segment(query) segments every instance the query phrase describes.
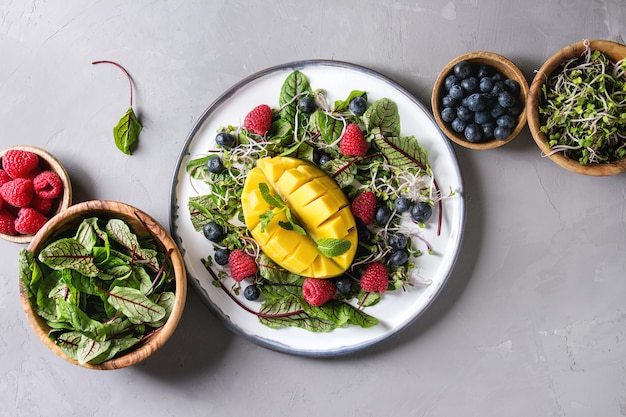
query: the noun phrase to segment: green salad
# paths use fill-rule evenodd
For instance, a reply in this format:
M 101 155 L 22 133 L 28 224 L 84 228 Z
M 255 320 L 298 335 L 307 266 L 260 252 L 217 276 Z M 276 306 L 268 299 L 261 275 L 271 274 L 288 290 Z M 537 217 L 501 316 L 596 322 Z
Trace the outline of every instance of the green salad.
M 191 197 L 188 202 L 192 223 L 196 231 L 207 236 L 207 258 L 202 260 L 215 285 L 227 292 L 234 302 L 257 317 L 261 323 L 273 328 L 292 326 L 315 332 L 324 332 L 351 325 L 370 327 L 377 325 L 378 320 L 365 312 L 365 308 L 377 304 L 385 293 L 366 291 L 359 285 L 359 279 L 367 266 L 373 263 L 383 263 L 388 273 L 386 291 L 403 290 L 412 285 L 428 285 L 427 281 L 418 277 L 420 255 L 436 253 L 428 242 L 421 237 L 421 228 L 437 228 L 438 234 L 441 221 L 441 200 L 454 194 L 442 195 L 433 174 L 426 149 L 421 146 L 416 137 L 402 135 L 398 106 L 386 97 L 369 103 L 366 91 L 351 91 L 345 99 L 329 103 L 324 90 L 313 88 L 305 74 L 294 70 L 286 78 L 278 94 L 278 108 L 272 108 L 271 125 L 265 134 L 257 134 L 244 125 L 224 125 L 218 129 L 214 148 L 203 155 L 194 156 L 185 167 L 192 180 L 201 182 L 210 190 Z M 351 267 L 341 276 L 327 279 L 335 284 L 337 290 L 332 299 L 320 306 L 312 306 L 303 298 L 302 285 L 306 278 L 282 269 L 260 250 L 244 223 L 241 208 L 241 193 L 248 173 L 262 157 L 288 156 L 311 162 L 320 168 L 337 183 L 350 201 L 366 191 L 376 195 L 375 220 L 369 225 L 357 220 L 358 249 Z M 258 266 L 257 273 L 231 286 L 226 284 L 229 275 L 228 254 L 241 249 L 253 258 Z M 340 145 L 349 124 L 359 125 L 367 143 L 367 153 L 350 157 L 342 153 Z M 219 229 L 218 237 L 207 235 L 208 224 L 212 227 L 210 234 Z M 246 302 L 242 296 L 255 303 Z

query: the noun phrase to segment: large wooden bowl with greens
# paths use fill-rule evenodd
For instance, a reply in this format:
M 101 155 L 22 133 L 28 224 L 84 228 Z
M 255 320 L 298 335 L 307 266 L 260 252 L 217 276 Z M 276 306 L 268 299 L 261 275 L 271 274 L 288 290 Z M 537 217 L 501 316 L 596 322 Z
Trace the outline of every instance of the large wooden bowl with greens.
M 626 79 L 625 70 L 626 46 L 612 41 L 593 40 L 579 42 L 565 47 L 549 58 L 537 72 L 531 84 L 526 108 L 529 128 L 536 143 L 544 155 L 560 166 L 576 173 L 593 176 L 610 176 L 626 171 L 626 89 Z M 608 60 L 602 62 L 598 52 L 602 53 Z M 615 73 L 610 68 L 621 62 Z M 612 87 L 620 84 L 621 93 Z M 624 155 L 618 155 L 620 147 Z
M 43 343 L 59 356 L 72 363 L 91 369 L 115 369 L 130 366 L 143 361 L 165 344 L 176 328 L 183 312 L 187 291 L 186 273 L 181 254 L 170 235 L 151 217 L 137 208 L 114 201 L 93 200 L 74 205 L 51 219 L 35 236 L 28 247 L 20 253 L 19 267 L 21 303 L 32 328 Z

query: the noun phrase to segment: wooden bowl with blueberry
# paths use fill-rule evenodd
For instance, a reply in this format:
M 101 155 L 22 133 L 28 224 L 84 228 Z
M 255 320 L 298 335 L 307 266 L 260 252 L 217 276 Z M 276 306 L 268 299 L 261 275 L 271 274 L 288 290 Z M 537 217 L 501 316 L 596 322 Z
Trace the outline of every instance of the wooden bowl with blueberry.
M 69 176 L 65 169 L 58 159 L 48 152 L 40 148 L 31 146 L 14 146 L 0 152 L 0 238 L 15 243 L 29 243 L 37 232 L 50 218 L 68 208 L 72 202 L 72 189 Z
M 480 51 L 463 54 L 449 62 L 441 71 L 435 82 L 431 99 L 432 112 L 438 125 L 447 137 L 463 147 L 474 149 L 491 149 L 504 145 L 514 139 L 520 132 L 526 123 L 525 105 L 529 90 L 528 83 L 519 68 L 506 58 L 493 52 Z

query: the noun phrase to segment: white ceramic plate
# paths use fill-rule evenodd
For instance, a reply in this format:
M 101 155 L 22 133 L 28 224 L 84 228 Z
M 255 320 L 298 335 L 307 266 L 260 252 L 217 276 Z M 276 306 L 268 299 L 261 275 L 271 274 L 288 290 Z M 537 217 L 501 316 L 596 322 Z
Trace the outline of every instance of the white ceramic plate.
M 394 335 L 414 321 L 434 300 L 449 277 L 460 249 L 465 219 L 465 206 L 461 173 L 451 145 L 438 128 L 428 110 L 406 90 L 386 77 L 364 67 L 337 61 L 314 60 L 297 62 L 270 68 L 250 76 L 231 88 L 208 107 L 190 132 L 178 161 L 172 187 L 170 228 L 183 253 L 189 280 L 209 307 L 232 331 L 268 348 L 287 353 L 309 356 L 332 356 L 356 351 L 372 345 Z M 261 102 L 277 108 L 280 89 L 287 75 L 297 69 L 307 76 L 313 89 L 325 89 L 329 103 L 345 99 L 352 90 L 365 90 L 370 103 L 385 97 L 395 101 L 399 109 L 402 136 L 415 135 L 421 146 L 429 150 L 429 160 L 440 189 L 446 192 L 452 188 L 457 195 L 443 202 L 442 230 L 438 236 L 435 224 L 422 231 L 422 236 L 430 243 L 437 254 L 418 257 L 420 279 L 430 281 L 430 285 L 409 287 L 408 291 L 397 290 L 385 293 L 381 302 L 365 311 L 381 320 L 380 324 L 372 328 L 351 327 L 338 329 L 328 333 L 313 333 L 297 328 L 271 329 L 259 323 L 256 317 L 235 304 L 224 291 L 214 285 L 201 260 L 212 252 L 211 243 L 193 229 L 187 204 L 189 197 L 202 193 L 203 185 L 200 181 L 191 181 L 185 170 L 188 161 L 213 150 L 217 128 L 227 125 L 241 125 L 246 113 Z M 431 223 L 436 223 L 439 209 L 435 209 Z

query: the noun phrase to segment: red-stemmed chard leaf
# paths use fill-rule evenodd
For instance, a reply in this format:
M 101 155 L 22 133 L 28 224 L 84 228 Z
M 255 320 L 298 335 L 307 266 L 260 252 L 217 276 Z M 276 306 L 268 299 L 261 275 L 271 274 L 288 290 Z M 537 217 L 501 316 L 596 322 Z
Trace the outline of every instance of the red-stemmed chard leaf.
M 53 269 L 58 270 L 69 268 L 73 269 L 88 277 L 94 277 L 98 275 L 99 271 L 93 260 L 94 258 L 90 251 L 73 238 L 63 238 L 52 243 L 42 250 L 39 256 L 39 260 Z

